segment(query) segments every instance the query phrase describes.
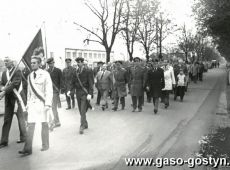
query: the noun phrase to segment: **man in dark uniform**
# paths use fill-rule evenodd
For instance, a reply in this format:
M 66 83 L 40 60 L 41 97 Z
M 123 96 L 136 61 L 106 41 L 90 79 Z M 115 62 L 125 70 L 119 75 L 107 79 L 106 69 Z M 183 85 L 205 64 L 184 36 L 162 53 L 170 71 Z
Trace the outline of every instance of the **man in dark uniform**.
M 0 148 L 7 146 L 8 146 L 9 131 L 10 131 L 12 121 L 14 113 L 15 107 L 16 102 L 17 102 L 18 108 L 16 114 L 18 121 L 19 128 L 20 132 L 20 140 L 17 141 L 17 143 L 21 143 L 25 141 L 26 135 L 26 127 L 23 112 L 25 112 L 25 97 L 26 99 L 22 86 L 21 78 L 22 74 L 20 70 L 16 70 L 13 75 L 9 84 L 7 84 L 15 68 L 13 62 L 10 58 L 6 57 L 4 61 L 6 66 L 7 70 L 3 72 L 0 84 L 0 99 L 2 99 L 5 95 L 5 106 L 4 123 L 2 129 L 2 135 L 0 144 Z
M 113 111 L 117 111 L 118 108 L 119 98 L 122 106 L 122 110 L 124 110 L 125 106 L 125 96 L 127 96 L 126 84 L 128 83 L 128 75 L 127 71 L 123 68 L 121 67 L 122 63 L 122 61 L 117 61 L 115 62 L 116 66 L 115 70 L 113 72 L 113 76 L 115 81 L 113 87 L 114 103 L 114 107 L 112 109 Z
M 93 75 L 89 69 L 85 67 L 84 66 L 84 58 L 78 57 L 75 61 L 77 62 L 78 66 L 78 68 L 75 73 L 72 80 L 73 86 L 76 91 L 76 95 L 78 104 L 78 108 L 80 113 L 81 118 L 80 127 L 79 133 L 82 134 L 84 133 L 84 130 L 88 128 L 88 123 L 86 119 L 86 113 L 88 109 L 90 100 L 91 100 L 93 93 L 93 83 L 94 85 L 93 79 Z
M 158 60 L 155 60 L 152 65 L 152 69 L 149 70 L 147 76 L 147 85 L 146 89 L 149 91 L 150 91 L 151 96 L 153 97 L 154 111 L 155 115 L 158 111 L 158 108 L 159 98 L 161 95 L 161 91 L 165 86 L 164 73 L 163 69 L 161 69 L 158 65 Z
M 134 63 L 133 67 L 130 68 L 130 92 L 132 97 L 132 101 L 133 111 L 134 113 L 137 107 L 138 107 L 138 111 L 141 112 L 142 110 L 142 105 L 144 101 L 143 102 L 144 90 L 146 78 L 145 69 L 140 66 L 140 61 L 141 61 L 139 57 L 136 57 L 133 59 Z M 138 102 L 138 106 L 137 105 Z
M 93 70 L 94 77 L 96 77 L 97 73 L 102 70 L 101 69 L 101 68 L 104 63 L 105 62 L 99 61 L 97 64 L 97 68 L 96 66 Z M 96 105 L 100 105 L 101 96 L 100 91 L 98 88 L 98 84 L 96 82 L 95 87 L 97 88 L 98 92 L 97 96 Z
M 152 60 L 148 62 L 147 61 L 145 68 L 146 73 L 148 73 L 149 70 L 152 69 Z M 146 91 L 147 101 L 149 103 L 151 103 L 151 96 L 150 91 L 146 90 L 144 91 Z
M 65 60 L 66 64 L 66 68 L 64 68 L 62 76 L 63 76 L 64 91 L 66 96 L 67 106 L 69 106 L 65 109 L 67 110 L 71 109 L 71 100 L 72 102 L 72 108 L 76 107 L 75 106 L 74 91 L 74 90 L 72 86 L 72 83 L 71 82 L 75 73 L 75 68 L 71 66 L 71 60 L 72 62 L 71 58 L 66 58 Z
M 58 68 L 54 67 L 54 58 L 52 57 L 47 59 L 47 63 L 49 67 L 47 71 L 49 72 L 53 85 L 53 98 L 52 109 L 54 117 L 54 119 L 51 126 L 51 129 L 56 127 L 60 127 L 61 125 L 59 118 L 58 112 L 57 109 L 59 107 L 61 107 L 60 96 L 60 90 L 63 89 L 62 76 L 62 71 Z

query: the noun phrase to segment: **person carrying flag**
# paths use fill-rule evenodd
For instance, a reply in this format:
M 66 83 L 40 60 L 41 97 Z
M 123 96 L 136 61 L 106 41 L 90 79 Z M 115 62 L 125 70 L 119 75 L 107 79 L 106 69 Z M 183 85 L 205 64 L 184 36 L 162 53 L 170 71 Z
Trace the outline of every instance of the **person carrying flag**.
M 5 106 L 4 123 L 2 129 L 2 134 L 1 138 L 0 147 L 1 148 L 8 146 L 9 131 L 10 131 L 12 121 L 16 104 L 16 102 L 18 106 L 16 114 L 18 121 L 19 128 L 20 132 L 20 140 L 17 141 L 17 143 L 21 143 L 25 141 L 26 135 L 26 127 L 24 115 L 25 110 L 25 106 L 24 104 L 26 96 L 25 95 L 22 86 L 22 74 L 20 70 L 19 69 L 15 70 L 15 67 L 12 60 L 8 57 L 6 57 L 4 61 L 6 66 L 7 70 L 3 72 L 0 84 L 0 99 L 2 99 L 5 95 Z

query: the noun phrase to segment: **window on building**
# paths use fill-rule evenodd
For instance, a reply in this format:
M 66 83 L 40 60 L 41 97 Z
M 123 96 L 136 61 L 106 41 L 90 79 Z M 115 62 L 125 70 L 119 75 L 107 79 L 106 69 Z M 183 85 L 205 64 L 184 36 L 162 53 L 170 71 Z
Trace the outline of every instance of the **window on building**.
M 71 52 L 66 52 L 66 56 L 67 58 L 71 58 Z
M 72 54 L 74 59 L 75 57 L 76 59 L 76 52 L 74 52 Z
M 102 59 L 105 59 L 105 54 L 102 54 Z
M 84 53 L 84 58 L 87 59 L 88 54 L 86 53 Z
M 78 57 L 82 57 L 82 52 L 79 52 L 78 55 Z
M 50 57 L 53 57 L 54 59 L 54 52 L 50 52 Z
M 89 53 L 89 59 L 92 59 L 92 53 Z
M 99 52 L 98 57 L 98 59 L 101 59 L 101 54 Z
M 97 58 L 97 53 L 94 53 L 94 60 L 98 59 Z

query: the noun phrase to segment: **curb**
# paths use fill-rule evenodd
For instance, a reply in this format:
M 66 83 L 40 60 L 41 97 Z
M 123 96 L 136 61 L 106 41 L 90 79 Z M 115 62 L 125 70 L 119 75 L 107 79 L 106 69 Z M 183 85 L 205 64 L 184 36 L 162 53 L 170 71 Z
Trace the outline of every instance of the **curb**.
M 222 90 L 219 98 L 219 102 L 218 102 L 215 116 L 216 118 L 215 122 L 215 126 L 224 128 L 225 127 L 229 127 L 230 125 L 230 117 L 228 113 L 227 96 L 227 87 L 225 84 L 224 89 L 225 90 Z

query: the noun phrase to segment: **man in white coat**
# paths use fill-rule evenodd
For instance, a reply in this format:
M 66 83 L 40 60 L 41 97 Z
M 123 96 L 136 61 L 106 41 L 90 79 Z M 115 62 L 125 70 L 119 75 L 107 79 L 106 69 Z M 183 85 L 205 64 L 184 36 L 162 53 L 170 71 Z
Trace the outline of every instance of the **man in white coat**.
M 53 92 L 52 81 L 48 72 L 44 70 L 40 69 L 41 62 L 41 58 L 38 56 L 33 56 L 31 60 L 31 67 L 33 71 L 32 71 L 28 77 L 27 107 L 28 113 L 28 130 L 24 147 L 23 151 L 19 151 L 19 154 L 23 154 L 24 156 L 32 154 L 32 145 L 34 133 L 35 125 L 37 123 L 42 123 L 42 129 L 41 133 L 42 139 L 42 147 L 41 151 L 45 151 L 49 149 L 49 137 L 48 118 L 49 116 L 48 111 L 50 111 L 52 104 Z
M 170 91 L 172 91 L 174 86 L 175 86 L 176 83 L 175 80 L 173 69 L 167 62 L 165 62 L 163 67 L 164 73 L 165 84 L 165 88 L 163 89 L 162 90 L 162 96 L 165 106 L 166 109 L 169 105 L 169 95 Z

